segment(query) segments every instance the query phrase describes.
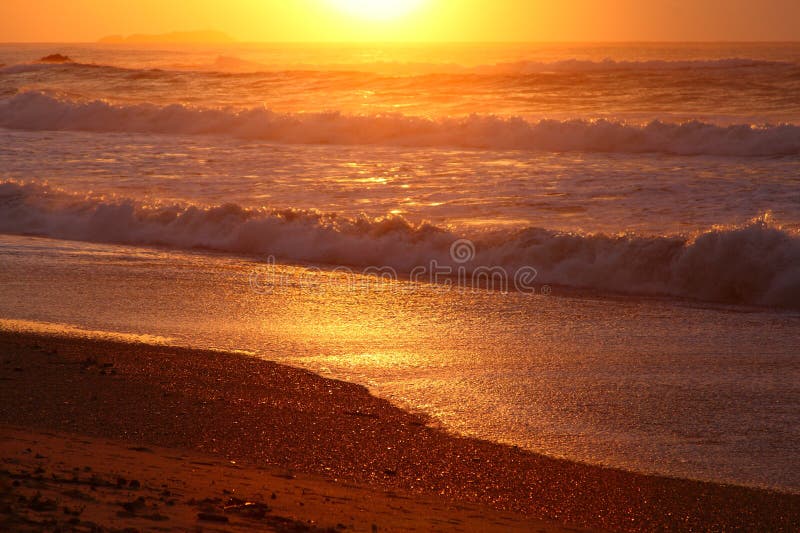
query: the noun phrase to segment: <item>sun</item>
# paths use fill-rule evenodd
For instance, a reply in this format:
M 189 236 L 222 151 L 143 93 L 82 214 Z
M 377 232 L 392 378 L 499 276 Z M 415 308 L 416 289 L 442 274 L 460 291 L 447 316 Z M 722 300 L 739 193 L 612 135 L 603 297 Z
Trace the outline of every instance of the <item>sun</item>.
M 354 16 L 365 19 L 379 21 L 386 21 L 398 18 L 408 14 L 418 7 L 422 2 L 422 0 L 328 0 L 342 11 Z

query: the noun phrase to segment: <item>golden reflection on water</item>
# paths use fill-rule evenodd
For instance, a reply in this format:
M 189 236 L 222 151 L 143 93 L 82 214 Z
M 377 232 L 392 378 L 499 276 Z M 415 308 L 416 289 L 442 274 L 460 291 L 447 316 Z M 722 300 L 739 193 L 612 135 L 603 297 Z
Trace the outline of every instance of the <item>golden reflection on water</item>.
M 188 346 L 245 349 L 260 356 L 365 385 L 378 395 L 433 415 L 450 431 L 510 443 L 541 452 L 599 464 L 710 479 L 798 486 L 794 468 L 774 442 L 796 443 L 797 321 L 796 314 L 744 313 L 659 300 L 460 292 L 424 284 L 388 281 L 309 267 L 274 265 L 281 279 L 261 295 L 248 287 L 248 273 L 263 263 L 209 254 L 135 250 L 123 255 L 123 247 L 0 236 L 7 249 L 25 252 L 4 254 L 0 273 L 6 294 L 0 300 L 5 316 L 48 318 L 57 332 L 87 335 L 117 330 L 167 335 Z M 39 328 L 38 322 L 0 321 L 0 328 Z M 715 446 L 698 445 L 697 436 L 714 427 Z M 746 454 L 753 469 L 742 471 L 741 454 Z M 138 340 L 147 337 L 110 333 Z M 98 254 L 78 253 L 94 248 Z
M 398 367 L 411 368 L 427 366 L 421 360 L 418 353 L 413 352 L 393 351 L 371 351 L 373 352 L 353 353 L 349 353 L 345 355 L 332 355 L 313 357 L 314 363 L 327 367 L 333 366 L 339 368 L 343 367 L 360 368 L 366 367 L 383 368 L 391 368 Z
M 275 283 L 270 289 L 270 294 L 254 312 L 260 335 L 278 334 L 300 344 L 319 343 L 319 351 L 303 359 L 313 359 L 318 365 L 353 368 L 364 367 L 387 368 L 427 366 L 424 355 L 434 339 L 442 333 L 435 319 L 426 319 L 419 312 L 421 307 L 436 306 L 436 291 L 423 284 L 392 280 L 343 271 L 333 272 L 310 268 L 275 265 Z M 280 300 L 280 310 L 271 304 Z
M 139 343 L 151 345 L 167 345 L 173 342 L 173 338 L 154 335 L 118 332 L 88 329 L 68 324 L 43 322 L 29 320 L 11 319 L 0 319 L 0 330 L 18 333 L 29 333 L 102 340 L 131 343 Z

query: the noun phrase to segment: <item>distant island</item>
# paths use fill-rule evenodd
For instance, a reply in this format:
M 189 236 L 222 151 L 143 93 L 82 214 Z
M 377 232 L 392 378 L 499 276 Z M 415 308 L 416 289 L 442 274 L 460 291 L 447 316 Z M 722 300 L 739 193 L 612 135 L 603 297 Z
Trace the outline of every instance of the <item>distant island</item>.
M 215 44 L 236 42 L 235 40 L 223 32 L 215 31 L 189 31 L 185 32 L 173 32 L 162 34 L 135 34 L 127 36 L 117 35 L 107 36 L 99 39 L 98 43 L 109 44 L 146 44 L 169 43 L 195 44 L 200 43 L 215 43 Z

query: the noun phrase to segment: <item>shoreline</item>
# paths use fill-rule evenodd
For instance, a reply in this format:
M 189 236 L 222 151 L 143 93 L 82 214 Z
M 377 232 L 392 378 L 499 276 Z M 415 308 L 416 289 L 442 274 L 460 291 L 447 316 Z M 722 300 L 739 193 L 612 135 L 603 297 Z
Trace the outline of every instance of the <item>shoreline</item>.
M 407 412 L 371 394 L 362 386 L 322 377 L 304 370 L 239 354 L 0 331 L 0 422 L 3 434 L 19 431 L 49 432 L 210 455 L 243 464 L 289 471 L 385 491 L 400 491 L 416 498 L 439 497 L 453 504 L 479 505 L 520 517 L 600 530 L 709 529 L 791 530 L 800 526 L 800 495 L 767 490 L 640 474 L 546 457 L 510 446 L 458 436 L 427 426 L 423 416 Z

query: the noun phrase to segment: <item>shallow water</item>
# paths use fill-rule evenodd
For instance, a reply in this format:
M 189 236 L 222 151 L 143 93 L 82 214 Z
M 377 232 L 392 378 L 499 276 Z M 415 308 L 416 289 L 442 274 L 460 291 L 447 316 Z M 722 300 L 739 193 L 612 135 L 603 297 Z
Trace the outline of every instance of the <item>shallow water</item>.
M 528 294 L 449 290 L 424 284 L 372 281 L 367 289 L 357 288 L 343 274 L 276 265 L 284 277 L 266 293 L 253 292 L 248 277 L 262 263 L 223 256 L 4 236 L 0 242 L 0 281 L 5 289 L 0 304 L 0 315 L 22 320 L 76 325 L 89 330 L 112 331 L 168 337 L 159 341 L 199 347 L 235 349 L 360 383 L 406 407 L 432 414 L 436 422 L 457 432 L 521 446 L 550 455 L 640 471 L 798 491 L 800 383 L 800 314 L 749 308 L 695 305 L 684 301 L 559 295 L 558 287 L 548 296 Z M 41 329 L 37 324 L 3 322 L 0 327 Z

